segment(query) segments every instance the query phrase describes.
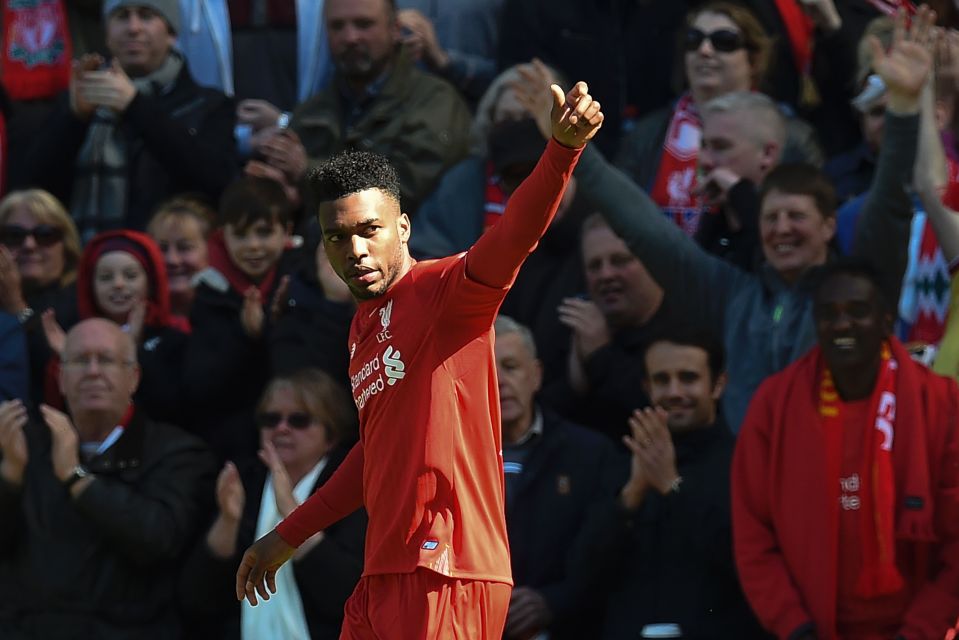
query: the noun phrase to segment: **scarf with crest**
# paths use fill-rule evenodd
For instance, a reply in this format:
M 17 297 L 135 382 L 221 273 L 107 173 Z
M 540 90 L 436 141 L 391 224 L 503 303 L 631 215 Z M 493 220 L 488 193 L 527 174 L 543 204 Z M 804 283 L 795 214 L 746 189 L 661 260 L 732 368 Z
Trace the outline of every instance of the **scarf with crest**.
M 118 114 L 106 107 L 97 108 L 77 159 L 72 201 L 71 215 L 76 223 L 83 243 L 100 231 L 124 227 L 128 193 L 127 140 L 122 129 L 122 114 Z M 139 94 L 147 96 L 161 95 L 171 90 L 179 75 L 183 65 L 182 55 L 172 50 L 158 70 L 146 76 L 131 79 Z

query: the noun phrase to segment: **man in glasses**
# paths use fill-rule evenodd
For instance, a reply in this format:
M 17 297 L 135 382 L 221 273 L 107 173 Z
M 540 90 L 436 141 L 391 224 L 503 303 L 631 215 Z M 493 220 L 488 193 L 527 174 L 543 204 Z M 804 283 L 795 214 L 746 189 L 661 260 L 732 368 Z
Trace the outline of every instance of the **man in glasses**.
M 235 174 L 237 165 L 233 135 L 235 117 L 232 102 L 219 91 L 198 86 L 192 77 L 184 57 L 173 47 L 181 27 L 178 0 L 108 0 L 102 4 L 107 47 L 112 59 L 107 61 L 97 54 L 88 54 L 74 62 L 67 103 L 50 118 L 27 152 L 21 178 L 24 183 L 44 187 L 66 203 L 84 242 L 100 231 L 118 228 L 144 229 L 155 207 L 165 199 L 184 191 L 198 191 L 215 200 Z
M 347 152 L 334 157 L 310 179 L 320 202 L 319 217 L 326 253 L 335 272 L 346 282 L 358 304 L 350 334 L 350 383 L 360 419 L 360 440 L 331 479 L 293 513 L 245 552 L 237 577 L 237 597 L 255 605 L 275 590 L 275 573 L 308 537 L 364 505 L 369 515 L 364 574 L 346 608 L 342 638 L 399 637 L 440 639 L 454 637 L 501 639 L 512 584 L 504 512 L 501 429 L 492 336 L 494 317 L 525 258 L 535 247 L 555 213 L 582 147 L 599 129 L 604 115 L 581 81 L 567 94 L 552 84 L 552 138 L 534 172 L 515 190 L 500 221 L 464 253 L 432 261 L 415 262 L 409 254 L 410 220 L 400 207 L 399 177 L 385 157 L 366 152 Z
M 103 318 L 80 322 L 67 334 L 59 383 L 71 415 L 42 404 L 40 420 L 31 418 L 23 401 L 0 402 L 0 552 L 4 571 L 0 576 L 0 636 L 41 638 L 96 637 L 180 638 L 174 603 L 178 558 L 205 517 L 213 491 L 214 461 L 200 441 L 178 429 L 151 421 L 130 402 L 140 376 L 133 341 L 117 325 Z

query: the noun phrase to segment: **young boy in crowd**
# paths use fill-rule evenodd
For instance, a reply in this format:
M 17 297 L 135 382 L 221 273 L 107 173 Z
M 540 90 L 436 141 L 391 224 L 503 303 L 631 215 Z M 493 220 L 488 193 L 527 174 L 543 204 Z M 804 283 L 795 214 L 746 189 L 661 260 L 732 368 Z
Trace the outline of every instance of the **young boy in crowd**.
M 255 401 L 261 394 L 270 375 L 266 335 L 270 310 L 279 289 L 285 288 L 284 273 L 289 272 L 292 219 L 292 208 L 281 186 L 266 178 L 244 177 L 227 188 L 220 201 L 218 225 L 208 240 L 209 267 L 197 275 L 198 284 L 190 315 L 192 333 L 183 372 L 186 401 L 191 403 L 194 429 L 204 437 L 221 460 L 241 461 L 252 457 L 257 447 L 257 436 L 253 419 Z

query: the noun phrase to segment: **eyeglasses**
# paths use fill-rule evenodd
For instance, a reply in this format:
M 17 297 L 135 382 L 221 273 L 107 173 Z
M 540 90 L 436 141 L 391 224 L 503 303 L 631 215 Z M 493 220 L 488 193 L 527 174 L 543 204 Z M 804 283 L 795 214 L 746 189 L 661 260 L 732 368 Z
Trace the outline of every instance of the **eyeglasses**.
M 131 366 L 135 364 L 133 360 L 120 360 L 113 356 L 108 354 L 97 354 L 81 354 L 64 358 L 62 362 L 63 367 L 75 369 L 87 369 L 95 362 L 100 369 L 115 369 L 124 366 Z
M 33 238 L 36 244 L 41 247 L 50 247 L 63 239 L 63 231 L 55 226 L 45 224 L 41 224 L 31 229 L 18 225 L 5 225 L 0 228 L 0 244 L 10 247 L 18 248 L 22 246 L 28 236 Z
M 272 429 L 278 427 L 284 420 L 291 429 L 302 430 L 307 428 L 313 423 L 313 419 L 309 414 L 301 412 L 295 412 L 288 414 L 282 414 L 278 412 L 263 412 L 256 415 L 256 423 L 259 428 L 264 429 Z
M 741 34 L 735 31 L 728 29 L 720 29 L 707 33 L 695 28 L 691 28 L 687 30 L 685 40 L 685 51 L 692 52 L 699 50 L 704 40 L 708 40 L 715 51 L 726 53 L 733 52 L 746 47 L 746 45 Z

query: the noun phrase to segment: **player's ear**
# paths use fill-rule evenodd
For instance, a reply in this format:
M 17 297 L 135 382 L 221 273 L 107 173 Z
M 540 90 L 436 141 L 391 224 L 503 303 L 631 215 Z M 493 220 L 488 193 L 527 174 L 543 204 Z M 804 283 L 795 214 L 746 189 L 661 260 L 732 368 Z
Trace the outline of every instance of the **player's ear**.
M 411 232 L 411 222 L 409 216 L 405 213 L 400 213 L 396 222 L 398 235 L 403 243 L 408 242 Z

